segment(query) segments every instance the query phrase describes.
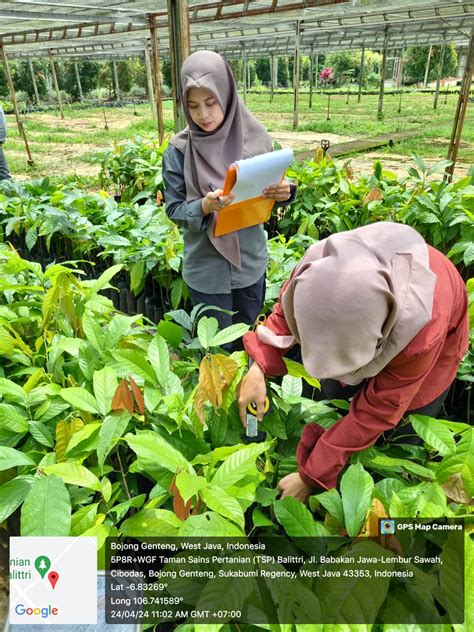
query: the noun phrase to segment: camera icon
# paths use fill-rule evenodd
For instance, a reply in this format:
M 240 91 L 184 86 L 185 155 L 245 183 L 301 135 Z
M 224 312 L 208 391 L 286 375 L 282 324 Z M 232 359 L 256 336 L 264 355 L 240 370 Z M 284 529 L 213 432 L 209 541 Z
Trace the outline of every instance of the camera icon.
M 395 520 L 390 520 L 384 519 L 380 521 L 380 533 L 384 535 L 391 535 L 395 533 Z

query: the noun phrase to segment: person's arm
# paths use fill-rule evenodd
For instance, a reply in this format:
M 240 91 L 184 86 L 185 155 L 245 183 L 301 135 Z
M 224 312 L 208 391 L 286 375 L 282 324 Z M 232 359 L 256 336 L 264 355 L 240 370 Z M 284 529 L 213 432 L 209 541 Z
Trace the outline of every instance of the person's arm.
M 184 157 L 182 153 L 170 144 L 164 153 L 162 163 L 166 212 L 169 218 L 178 225 L 193 232 L 201 232 L 207 230 L 212 217 L 213 212 L 232 202 L 234 195 L 222 196 L 222 190 L 211 191 L 203 198 L 187 201 L 186 196 L 186 189 L 184 175 Z
M 308 424 L 304 429 L 297 451 L 300 478 L 308 485 L 317 486 L 326 489 L 335 487 L 338 476 L 351 454 L 372 446 L 384 431 L 391 430 L 399 423 L 425 380 L 434 366 L 442 349 L 444 341 L 440 340 L 427 351 L 407 359 L 402 352 L 382 371 L 376 376 L 368 380 L 360 392 L 355 395 L 351 402 L 349 413 L 325 432 L 318 424 Z

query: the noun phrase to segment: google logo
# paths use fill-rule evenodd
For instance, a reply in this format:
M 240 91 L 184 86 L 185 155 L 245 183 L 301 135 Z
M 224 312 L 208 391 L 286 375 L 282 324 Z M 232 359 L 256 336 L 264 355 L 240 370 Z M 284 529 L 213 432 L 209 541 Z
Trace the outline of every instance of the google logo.
M 19 615 L 41 615 L 42 618 L 46 618 L 51 615 L 57 615 L 59 612 L 57 607 L 53 607 L 50 605 L 41 608 L 37 607 L 27 607 L 22 604 L 17 604 L 15 607 L 15 613 Z

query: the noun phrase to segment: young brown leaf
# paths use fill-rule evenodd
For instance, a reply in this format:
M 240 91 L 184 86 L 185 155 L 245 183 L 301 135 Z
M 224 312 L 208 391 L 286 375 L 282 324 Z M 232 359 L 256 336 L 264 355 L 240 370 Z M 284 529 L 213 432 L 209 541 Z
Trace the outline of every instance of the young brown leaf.
M 386 518 L 387 516 L 384 506 L 379 499 L 373 498 L 372 500 L 372 504 L 367 513 L 366 520 L 363 528 L 361 531 L 360 536 L 373 537 L 380 535 L 380 519 Z
M 122 379 L 119 384 L 115 393 L 111 406 L 112 410 L 126 410 L 132 414 L 133 414 L 133 398 L 132 393 L 129 389 L 128 385 L 125 379 Z
M 447 483 L 441 484 L 441 486 L 444 490 L 447 497 L 457 503 L 464 504 L 473 504 L 473 500 L 466 491 L 463 480 L 461 474 L 458 472 L 452 475 L 449 479 Z
M 374 187 L 365 197 L 363 202 L 364 204 L 368 204 L 372 201 L 378 200 L 382 200 L 383 198 L 382 194 L 379 188 L 378 187 Z
M 133 394 L 138 411 L 142 416 L 145 412 L 145 405 L 143 396 L 138 386 L 132 377 L 128 376 L 129 381 Z
M 180 493 L 176 488 L 176 492 L 173 498 L 173 508 L 175 513 L 178 518 L 182 521 L 186 520 L 190 514 L 191 508 L 191 499 L 188 500 L 186 505 Z

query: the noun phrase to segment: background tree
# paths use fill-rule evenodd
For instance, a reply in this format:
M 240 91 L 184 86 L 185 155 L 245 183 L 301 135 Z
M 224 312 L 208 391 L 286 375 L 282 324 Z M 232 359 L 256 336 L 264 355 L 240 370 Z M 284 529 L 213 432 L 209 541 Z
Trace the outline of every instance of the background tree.
M 423 81 L 429 52 L 429 46 L 416 47 L 408 48 L 405 55 L 405 73 L 409 80 L 414 83 L 418 83 Z M 453 76 L 456 70 L 458 58 L 456 46 L 449 43 L 446 47 L 443 69 L 443 77 Z M 435 81 L 439 70 L 441 51 L 441 46 L 433 46 L 428 77 L 428 81 Z
M 288 61 L 287 57 L 279 56 L 278 61 L 278 76 L 277 74 L 278 81 L 278 85 L 284 87 L 288 87 L 290 84 L 290 77 L 289 70 Z
M 77 62 L 81 84 L 83 94 L 85 95 L 95 88 L 97 87 L 100 70 L 100 63 L 93 61 L 80 61 L 82 62 Z M 67 91 L 75 100 L 79 99 L 79 89 L 77 83 L 76 75 L 74 66 L 74 62 L 67 62 L 65 65 L 64 82 L 61 86 L 61 88 Z
M 258 58 L 255 62 L 255 66 L 256 72 L 261 83 L 266 85 L 270 85 L 271 81 L 271 75 L 270 60 L 269 56 L 264 58 Z

